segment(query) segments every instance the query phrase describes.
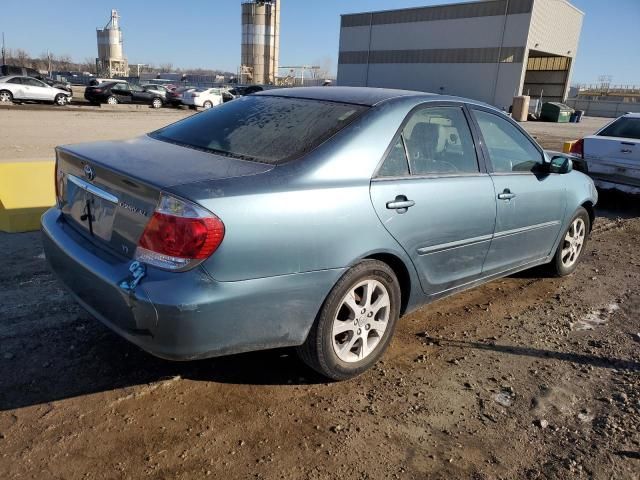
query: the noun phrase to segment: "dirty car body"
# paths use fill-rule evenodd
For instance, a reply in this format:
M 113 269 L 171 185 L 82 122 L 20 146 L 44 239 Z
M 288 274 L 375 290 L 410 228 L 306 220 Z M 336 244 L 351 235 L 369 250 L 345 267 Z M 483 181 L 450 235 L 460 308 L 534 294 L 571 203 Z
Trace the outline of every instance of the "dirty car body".
M 168 359 L 185 360 L 246 351 L 303 344 L 331 288 L 351 266 L 364 259 L 378 259 L 392 266 L 402 284 L 402 314 L 430 301 L 511 273 L 550 261 L 574 212 L 582 205 L 591 212 L 597 199 L 592 181 L 580 172 L 549 173 L 549 158 L 517 124 L 490 106 L 459 98 L 396 90 L 334 87 L 273 90 L 241 98 L 136 139 L 58 147 L 56 174 L 58 204 L 42 217 L 45 253 L 52 268 L 82 306 L 119 334 L 153 354 Z M 172 231 L 171 243 L 194 221 L 199 222 L 190 232 L 209 230 L 215 250 L 202 258 L 180 258 L 158 242 L 166 228 Z M 491 129 L 502 129 L 528 146 L 514 156 L 498 142 L 488 149 L 482 132 L 492 136 Z M 438 136 L 430 145 L 439 160 L 432 161 L 411 151 L 416 140 L 428 141 L 435 132 Z M 524 163 L 513 160 L 527 152 L 533 157 Z
M 627 113 L 602 128 L 593 135 L 588 136 L 578 142 L 573 148 L 582 157 L 588 173 L 593 179 L 597 187 L 604 189 L 612 189 L 634 194 L 640 194 L 640 113 Z

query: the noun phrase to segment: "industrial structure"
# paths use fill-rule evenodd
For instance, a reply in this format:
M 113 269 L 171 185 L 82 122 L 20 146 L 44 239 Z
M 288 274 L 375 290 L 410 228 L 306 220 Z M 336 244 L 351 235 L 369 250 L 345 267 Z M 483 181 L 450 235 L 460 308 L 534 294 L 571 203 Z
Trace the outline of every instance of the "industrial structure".
M 491 0 L 447 5 L 342 15 L 338 72 L 338 85 L 400 88 L 469 97 L 503 108 L 510 106 L 515 95 L 528 95 L 548 101 L 563 101 L 568 94 L 571 72 L 578 45 L 584 14 L 565 0 Z
M 127 60 L 123 52 L 123 43 L 122 32 L 119 26 L 119 16 L 117 10 L 111 10 L 111 17 L 106 26 L 102 29 L 97 29 L 98 58 L 96 58 L 96 69 L 99 76 L 111 78 L 117 76 L 129 76 L 129 69 Z
M 241 65 L 239 73 L 239 79 L 241 83 L 265 84 L 274 84 L 278 72 L 279 52 L 280 6 L 280 0 L 254 0 L 242 3 L 242 28 Z

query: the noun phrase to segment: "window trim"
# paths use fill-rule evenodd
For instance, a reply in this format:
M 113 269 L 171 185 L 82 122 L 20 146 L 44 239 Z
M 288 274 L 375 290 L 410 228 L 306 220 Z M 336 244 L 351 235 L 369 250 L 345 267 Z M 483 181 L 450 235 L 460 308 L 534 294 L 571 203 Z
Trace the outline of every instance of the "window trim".
M 423 101 L 413 107 L 405 116 L 377 165 L 372 176 L 372 181 L 383 181 L 403 179 L 427 179 L 478 176 L 484 176 L 488 174 L 488 169 L 485 160 L 484 151 L 480 149 L 478 133 L 476 130 L 475 120 L 469 111 L 468 106 L 465 102 L 449 101 Z M 411 164 L 403 132 L 411 117 L 419 110 L 431 108 L 439 108 L 441 107 L 449 107 L 460 108 L 466 121 L 473 141 L 478 167 L 478 172 L 463 172 L 457 173 L 449 172 L 426 174 L 422 175 L 414 174 L 411 169 Z M 379 176 L 379 172 L 391 151 L 397 142 L 399 137 L 402 137 L 409 174 L 405 176 L 393 177 L 389 177 Z
M 468 105 L 478 138 L 478 142 L 482 149 L 488 173 L 493 176 L 529 175 L 536 175 L 535 171 L 522 171 L 500 172 L 495 171 L 493 163 L 487 146 L 476 116 L 475 111 L 481 111 L 502 118 L 512 125 L 516 127 L 534 147 L 540 153 L 541 161 L 541 165 L 545 163 L 546 157 L 543 148 L 529 135 L 527 131 L 511 118 L 495 110 L 479 105 Z

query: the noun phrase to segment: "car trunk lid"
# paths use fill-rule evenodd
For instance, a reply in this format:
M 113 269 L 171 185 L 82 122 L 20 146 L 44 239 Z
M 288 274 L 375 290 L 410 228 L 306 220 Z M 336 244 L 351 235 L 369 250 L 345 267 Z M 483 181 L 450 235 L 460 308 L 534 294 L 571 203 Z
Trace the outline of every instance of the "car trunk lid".
M 188 183 L 258 174 L 271 170 L 274 166 L 216 155 L 175 145 L 145 137 L 121 142 L 101 142 L 60 147 L 56 149 L 59 172 L 63 174 L 63 181 L 61 209 L 66 220 L 94 243 L 108 248 L 131 259 L 139 239 L 155 209 L 162 191 L 171 191 L 171 187 Z
M 640 140 L 624 138 L 594 135 L 584 138 L 584 157 L 588 166 L 589 174 L 596 178 L 609 182 L 640 187 Z

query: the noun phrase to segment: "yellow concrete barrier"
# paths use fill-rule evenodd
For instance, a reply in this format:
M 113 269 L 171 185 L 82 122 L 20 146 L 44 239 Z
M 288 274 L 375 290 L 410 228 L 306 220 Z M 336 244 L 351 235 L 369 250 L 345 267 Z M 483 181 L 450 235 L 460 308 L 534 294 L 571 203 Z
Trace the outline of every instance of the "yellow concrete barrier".
M 40 218 L 43 212 L 55 203 L 54 171 L 56 163 L 52 160 L 46 161 L 34 161 L 4 162 L 0 163 L 0 231 L 11 232 L 21 232 L 37 230 L 40 228 Z
M 565 141 L 563 145 L 563 153 L 570 153 L 570 150 L 574 143 L 575 145 L 576 141 L 575 140 L 573 141 Z

